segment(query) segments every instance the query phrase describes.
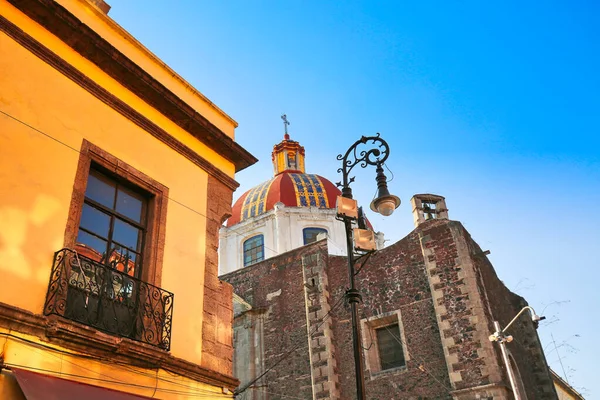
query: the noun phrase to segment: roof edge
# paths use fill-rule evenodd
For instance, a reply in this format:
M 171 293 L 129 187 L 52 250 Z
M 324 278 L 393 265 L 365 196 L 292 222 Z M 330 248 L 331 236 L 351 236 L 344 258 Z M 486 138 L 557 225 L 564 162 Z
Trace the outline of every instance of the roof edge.
M 62 5 L 55 1 L 41 0 L 8 0 L 10 4 L 19 10 L 70 47 L 81 56 L 95 65 L 108 75 L 190 134 L 220 155 L 234 164 L 236 173 L 257 162 L 258 159 L 191 106 L 88 26 Z M 89 8 L 106 21 L 112 21 L 125 35 L 126 31 L 95 7 Z M 182 78 L 173 72 L 178 80 Z M 145 52 L 150 52 L 140 44 Z M 132 37 L 127 32 L 127 38 Z

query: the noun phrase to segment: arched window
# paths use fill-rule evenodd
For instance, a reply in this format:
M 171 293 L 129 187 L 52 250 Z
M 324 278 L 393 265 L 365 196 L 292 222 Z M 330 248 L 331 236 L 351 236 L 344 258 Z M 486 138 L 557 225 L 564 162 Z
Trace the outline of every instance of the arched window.
M 323 233 L 327 234 L 327 230 L 322 228 L 308 227 L 310 228 L 304 228 L 303 231 L 304 245 L 306 245 L 314 242 L 318 240 L 318 234 Z
M 243 244 L 244 266 L 249 266 L 264 260 L 264 236 L 261 234 L 252 237 L 246 240 Z

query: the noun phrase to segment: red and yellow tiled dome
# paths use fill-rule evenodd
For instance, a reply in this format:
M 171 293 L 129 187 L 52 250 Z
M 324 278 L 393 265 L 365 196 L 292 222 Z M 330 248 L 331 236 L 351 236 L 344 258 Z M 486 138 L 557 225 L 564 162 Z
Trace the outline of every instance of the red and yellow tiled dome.
M 232 226 L 245 220 L 262 214 L 273 209 L 275 204 L 280 202 L 290 207 L 302 207 L 335 208 L 337 196 L 341 194 L 340 190 L 328 180 L 318 175 L 304 173 L 304 148 L 296 142 L 289 139 L 289 135 L 286 134 L 282 142 L 274 146 L 272 156 L 276 177 L 245 192 L 235 203 L 232 209 L 232 215 L 227 222 L 227 226 Z

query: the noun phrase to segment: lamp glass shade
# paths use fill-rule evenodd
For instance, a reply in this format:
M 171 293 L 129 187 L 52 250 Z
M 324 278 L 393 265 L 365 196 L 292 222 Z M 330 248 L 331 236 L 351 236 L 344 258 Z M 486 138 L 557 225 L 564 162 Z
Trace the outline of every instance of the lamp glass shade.
M 358 219 L 358 205 L 356 200 L 348 198 L 341 196 L 337 197 L 336 205 L 337 215 L 340 216 L 345 216 L 354 219 Z
M 375 236 L 374 232 L 370 230 L 365 229 L 353 228 L 354 247 L 356 250 L 365 251 L 371 251 L 376 250 L 376 245 Z
M 396 196 L 388 194 L 377 198 L 372 201 L 370 207 L 374 211 L 384 216 L 390 216 L 394 211 L 401 203 L 400 199 Z

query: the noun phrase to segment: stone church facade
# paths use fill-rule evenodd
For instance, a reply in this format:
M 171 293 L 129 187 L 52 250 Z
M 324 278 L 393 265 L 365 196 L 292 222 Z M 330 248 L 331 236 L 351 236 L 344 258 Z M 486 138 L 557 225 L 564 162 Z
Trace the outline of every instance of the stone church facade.
M 444 197 L 426 194 L 414 196 L 411 201 L 416 228 L 407 236 L 394 244 L 375 252 L 363 265 L 358 261 L 356 280 L 363 300 L 359 307 L 361 336 L 367 398 L 374 400 L 407 399 L 515 399 L 498 343 L 490 342 L 489 337 L 494 331 L 494 320 L 505 326 L 527 303 L 523 298 L 511 292 L 498 277 L 486 255 L 460 222 L 449 220 Z M 350 309 L 343 296 L 348 286 L 347 258 L 332 251 L 330 240 L 322 239 L 261 260 L 220 276 L 234 288 L 234 375 L 242 382 L 237 391 L 239 399 L 356 399 L 356 393 Z M 515 339 L 507 345 L 520 399 L 558 399 L 534 323 L 528 314 L 523 314 L 508 331 Z

